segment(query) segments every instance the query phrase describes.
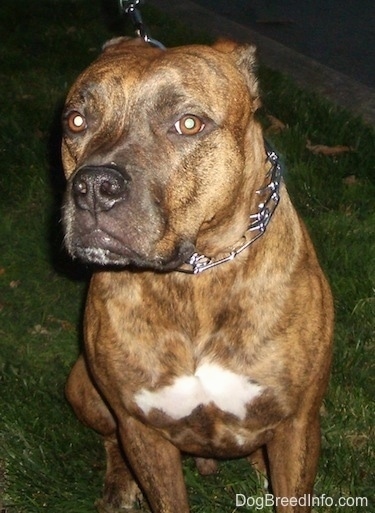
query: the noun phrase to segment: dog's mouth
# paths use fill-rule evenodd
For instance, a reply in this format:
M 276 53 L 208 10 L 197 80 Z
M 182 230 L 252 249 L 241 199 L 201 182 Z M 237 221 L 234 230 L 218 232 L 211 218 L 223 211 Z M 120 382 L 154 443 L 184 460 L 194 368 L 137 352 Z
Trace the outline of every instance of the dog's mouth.
M 168 255 L 148 255 L 142 254 L 127 246 L 112 235 L 100 229 L 97 229 L 90 233 L 83 235 L 70 246 L 69 251 L 73 257 L 77 258 L 83 262 L 89 264 L 106 267 L 110 266 L 120 268 L 132 265 L 141 268 L 149 268 L 155 270 L 164 271 L 175 270 L 190 258 L 195 250 L 195 246 L 189 242 L 183 242 L 176 247 L 172 254 Z
M 89 234 L 81 236 L 70 245 L 69 250 L 70 254 L 75 258 L 77 258 L 83 262 L 89 264 L 93 264 L 101 266 L 114 265 L 127 265 L 131 258 L 136 258 L 132 251 L 119 243 L 115 238 L 100 230 L 96 230 Z

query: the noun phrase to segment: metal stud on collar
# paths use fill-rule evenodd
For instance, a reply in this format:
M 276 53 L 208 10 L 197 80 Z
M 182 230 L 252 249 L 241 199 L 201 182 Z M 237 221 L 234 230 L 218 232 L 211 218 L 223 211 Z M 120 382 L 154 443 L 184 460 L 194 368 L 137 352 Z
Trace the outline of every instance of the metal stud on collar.
M 256 191 L 259 195 L 268 194 L 267 198 L 258 205 L 258 212 L 249 216 L 250 223 L 248 228 L 241 240 L 242 243 L 245 238 L 245 242 L 232 250 L 227 256 L 217 260 L 195 252 L 182 266 L 177 269 L 178 271 L 190 274 L 199 274 L 204 271 L 234 259 L 235 257 L 246 249 L 265 233 L 267 227 L 280 200 L 280 187 L 282 176 L 282 168 L 280 164 L 278 155 L 273 150 L 267 150 L 267 160 L 272 166 L 265 178 L 270 180 L 265 186 Z
M 122 13 L 129 15 L 135 29 L 137 36 L 143 39 L 147 43 L 160 49 L 165 50 L 165 46 L 157 40 L 150 37 L 143 22 L 142 17 L 140 11 L 137 6 L 142 3 L 142 0 L 119 0 L 120 9 Z

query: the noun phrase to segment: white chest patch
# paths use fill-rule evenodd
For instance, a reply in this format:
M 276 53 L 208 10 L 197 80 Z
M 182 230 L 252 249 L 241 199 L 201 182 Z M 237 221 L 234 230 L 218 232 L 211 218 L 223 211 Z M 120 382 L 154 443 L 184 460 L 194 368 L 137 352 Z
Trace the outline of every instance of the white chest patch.
M 243 420 L 246 415 L 246 406 L 263 392 L 263 387 L 250 381 L 247 377 L 233 373 L 216 364 L 207 363 L 198 367 L 194 375 L 184 375 L 177 378 L 173 384 L 154 391 L 142 389 L 134 397 L 136 403 L 146 415 L 153 409 L 161 410 L 169 416 L 176 420 L 189 416 L 197 406 L 213 403 L 224 412 L 230 413 Z

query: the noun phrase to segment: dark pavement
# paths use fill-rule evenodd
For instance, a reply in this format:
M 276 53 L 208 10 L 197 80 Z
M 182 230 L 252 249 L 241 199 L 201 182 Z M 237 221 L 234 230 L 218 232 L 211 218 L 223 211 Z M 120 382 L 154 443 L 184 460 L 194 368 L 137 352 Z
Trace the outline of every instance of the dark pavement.
M 304 2 L 300 0 L 206 0 L 147 0 L 167 13 L 192 26 L 193 30 L 206 31 L 217 37 L 223 36 L 242 41 L 253 42 L 258 46 L 260 61 L 266 65 L 290 75 L 301 87 L 313 90 L 360 116 L 369 123 L 375 126 L 375 0 L 347 0 L 343 3 L 336 0 L 312 0 Z
M 323 64 L 352 78 L 370 87 L 375 87 L 375 0 L 312 0 L 308 1 L 290 0 L 195 0 L 196 3 L 211 10 L 224 17 L 247 26 L 251 29 Z

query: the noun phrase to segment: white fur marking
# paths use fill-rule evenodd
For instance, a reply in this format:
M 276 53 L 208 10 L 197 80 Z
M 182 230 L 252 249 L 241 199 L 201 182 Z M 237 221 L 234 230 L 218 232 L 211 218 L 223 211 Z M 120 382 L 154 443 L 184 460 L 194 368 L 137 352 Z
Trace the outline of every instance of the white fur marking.
M 146 415 L 153 409 L 161 410 L 173 419 L 177 420 L 187 416 L 198 406 L 213 403 L 221 410 L 232 414 L 243 420 L 246 415 L 246 406 L 261 393 L 263 389 L 260 385 L 253 383 L 245 376 L 236 374 L 216 364 L 204 364 L 198 367 L 194 375 L 187 375 L 178 377 L 173 384 L 154 391 L 143 389 L 136 394 L 135 401 Z
M 247 441 L 245 437 L 241 435 L 237 434 L 235 434 L 234 437 L 237 445 L 239 446 L 243 446 L 246 442 Z

